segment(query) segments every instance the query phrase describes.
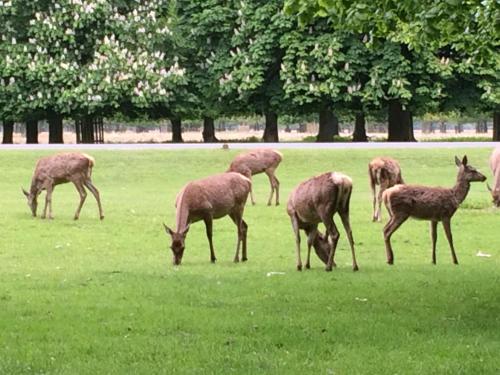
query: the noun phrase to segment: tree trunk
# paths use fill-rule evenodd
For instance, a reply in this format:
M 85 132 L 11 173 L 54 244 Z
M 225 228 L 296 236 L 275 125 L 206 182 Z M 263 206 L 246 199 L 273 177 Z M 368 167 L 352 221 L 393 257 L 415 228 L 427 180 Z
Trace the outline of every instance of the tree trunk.
M 209 143 L 213 143 L 218 142 L 218 140 L 215 135 L 214 119 L 210 117 L 204 117 L 203 122 L 203 134 L 202 132 L 204 142 Z
M 367 142 L 368 140 L 366 133 L 366 124 L 365 117 L 363 112 L 358 112 L 357 114 L 356 112 L 355 122 L 355 126 L 353 136 L 353 141 L 356 142 Z
M 84 143 L 91 144 L 95 143 L 94 130 L 94 119 L 92 116 L 88 115 L 83 118 L 83 119 L 81 123 L 81 142 Z
M 406 110 L 403 110 L 401 102 L 397 100 L 390 100 L 388 107 L 388 142 L 411 142 L 415 141 L 413 130 L 413 120 L 411 112 Z
M 263 137 L 263 141 L 266 142 L 279 142 L 278 131 L 278 115 L 275 113 L 265 113 L 265 128 Z
M 3 121 L 3 144 L 12 144 L 13 142 L 13 136 L 14 122 L 12 121 Z
M 57 113 L 53 113 L 48 116 L 49 128 L 49 143 L 64 143 L 63 138 L 63 117 Z
M 333 142 L 333 138 L 335 135 L 339 135 L 339 123 L 338 119 L 335 115 L 332 110 L 324 106 L 319 113 L 319 131 L 316 138 L 316 142 Z
M 493 117 L 493 141 L 500 141 L 500 112 L 494 112 Z
M 183 142 L 182 135 L 182 128 L 181 130 L 182 123 L 180 118 L 171 118 L 170 121 L 171 121 L 172 129 L 172 142 L 175 143 L 181 143 Z
M 38 144 L 38 120 L 27 120 L 26 123 L 26 143 L 29 144 Z

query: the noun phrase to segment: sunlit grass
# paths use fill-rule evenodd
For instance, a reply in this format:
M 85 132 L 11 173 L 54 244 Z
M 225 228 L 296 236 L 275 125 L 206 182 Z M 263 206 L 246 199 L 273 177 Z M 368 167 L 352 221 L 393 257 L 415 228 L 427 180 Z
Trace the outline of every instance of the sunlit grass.
M 79 221 L 72 220 L 79 196 L 71 184 L 57 186 L 53 196 L 53 222 L 31 217 L 20 187 L 28 187 L 36 158 L 49 152 L 1 152 L 2 171 L 0 208 L 2 220 L 2 239 L 0 243 L 0 373 L 101 374 L 206 373 L 293 373 L 348 374 L 499 373 L 500 369 L 500 240 L 498 234 L 500 212 L 491 208 L 491 200 L 484 184 L 474 184 L 466 200 L 451 222 L 460 266 L 452 265 L 450 252 L 441 225 L 438 230 L 438 265 L 432 266 L 428 222 L 408 220 L 393 236 L 395 266 L 386 265 L 381 223 L 371 223 L 371 201 L 367 173 L 368 160 L 377 155 L 391 155 L 400 160 L 406 182 L 446 186 L 454 185 L 456 173 L 453 157 L 463 155 L 464 150 L 432 150 L 301 151 L 283 150 L 284 160 L 276 173 L 281 183 L 281 207 L 265 207 L 270 188 L 265 175 L 254 177 L 254 188 L 257 205 L 246 207 L 245 218 L 249 226 L 247 263 L 233 264 L 237 230 L 229 218 L 214 221 L 214 240 L 218 263 L 211 265 L 203 223 L 192 224 L 182 267 L 174 268 L 161 222 L 175 225 L 174 198 L 185 182 L 225 170 L 237 150 L 92 152 L 97 162 L 92 177 L 101 194 L 106 219 L 100 223 L 95 199 L 89 194 Z M 360 272 L 352 273 L 349 247 L 342 229 L 337 256 L 337 269 L 327 274 L 317 258 L 312 258 L 312 271 L 295 272 L 295 246 L 291 226 L 285 209 L 288 193 L 299 181 L 331 169 L 346 173 L 354 179 L 351 218 Z M 466 150 L 470 163 L 492 177 L 487 168 L 488 149 Z M 477 257 L 479 251 L 492 257 Z

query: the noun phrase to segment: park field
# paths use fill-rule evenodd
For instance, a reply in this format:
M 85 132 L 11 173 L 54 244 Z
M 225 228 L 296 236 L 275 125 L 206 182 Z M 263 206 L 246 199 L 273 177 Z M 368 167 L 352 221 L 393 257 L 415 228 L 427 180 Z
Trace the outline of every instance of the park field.
M 91 151 L 96 160 L 92 179 L 101 193 L 105 219 L 99 222 L 96 202 L 90 192 L 78 222 L 73 220 L 79 197 L 72 184 L 57 186 L 53 196 L 54 221 L 32 218 L 20 187 L 28 189 L 36 160 L 49 151 L 0 151 L 2 174 L 0 181 L 0 374 L 418 374 L 499 374 L 500 366 L 500 210 L 493 209 L 485 183 L 474 183 L 468 196 L 451 222 L 460 266 L 453 265 L 442 227 L 438 227 L 437 265 L 432 265 L 429 222 L 409 220 L 393 235 L 395 266 L 386 265 L 382 228 L 388 217 L 384 208 L 382 223 L 371 223 L 371 199 L 366 164 L 373 156 L 386 155 L 399 158 L 406 182 L 445 186 L 454 185 L 456 174 L 454 155 L 463 156 L 465 149 L 422 150 L 283 150 L 284 160 L 276 172 L 281 184 L 281 206 L 265 206 L 270 189 L 266 175 L 254 176 L 254 190 L 257 206 L 247 206 L 244 217 L 248 224 L 248 263 L 233 264 L 237 229 L 228 217 L 214 222 L 214 242 L 218 263 L 211 264 L 203 222 L 191 225 L 182 266 L 174 268 L 168 239 L 161 224 L 175 225 L 174 196 L 187 181 L 224 171 L 237 150 L 157 151 Z M 294 237 L 286 210 L 287 195 L 301 180 L 332 169 L 352 176 L 354 185 L 351 203 L 351 220 L 360 272 L 352 272 L 350 250 L 340 220 L 336 219 L 341 235 L 336 256 L 337 267 L 330 274 L 313 254 L 312 269 L 297 273 Z M 487 163 L 490 149 L 467 149 L 468 161 L 491 179 Z M 44 194 L 39 200 L 39 213 L 43 205 Z M 302 256 L 306 254 L 304 234 Z M 478 251 L 492 256 L 478 257 Z

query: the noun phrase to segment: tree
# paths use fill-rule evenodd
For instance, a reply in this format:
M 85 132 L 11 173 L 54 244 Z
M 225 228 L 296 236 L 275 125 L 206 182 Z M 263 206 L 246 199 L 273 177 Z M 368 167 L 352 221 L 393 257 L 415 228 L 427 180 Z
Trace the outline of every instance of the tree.
M 283 2 L 279 0 L 266 1 L 262 0 L 254 0 L 250 1 L 241 1 L 237 13 L 236 26 L 233 32 L 231 54 L 231 68 L 220 78 L 221 91 L 224 95 L 224 99 L 235 103 L 241 113 L 251 114 L 256 113 L 265 116 L 266 124 L 263 138 L 264 142 L 278 142 L 278 115 L 286 111 L 290 104 L 285 97 L 283 89 L 283 82 L 280 77 L 280 68 L 284 52 L 280 44 L 281 37 L 293 28 L 293 20 L 282 13 Z
M 317 18 L 328 18 L 333 25 L 341 25 L 347 31 L 367 36 L 371 41 L 383 40 L 400 46 L 405 56 L 425 56 L 428 63 L 428 77 L 435 73 L 431 65 L 437 65 L 430 60 L 429 54 L 451 73 L 455 73 L 463 79 L 464 68 L 477 76 L 476 86 L 481 92 L 481 103 L 477 102 L 480 107 L 486 105 L 495 112 L 500 105 L 498 92 L 499 64 L 497 20 L 500 16 L 500 9 L 494 0 L 462 2 L 456 1 L 433 2 L 429 0 L 417 2 L 404 0 L 399 2 L 373 1 L 362 0 L 350 3 L 318 0 L 314 1 L 296 0 L 286 0 L 286 8 L 288 12 L 297 15 L 300 21 L 305 24 L 312 22 Z M 442 87 L 420 85 L 418 94 L 424 97 L 423 91 L 427 90 L 444 100 L 448 96 L 461 97 L 463 92 L 446 92 Z M 407 104 L 411 104 L 403 99 L 401 108 Z M 463 100 L 454 100 L 457 104 Z M 397 109 L 397 105 L 391 107 Z

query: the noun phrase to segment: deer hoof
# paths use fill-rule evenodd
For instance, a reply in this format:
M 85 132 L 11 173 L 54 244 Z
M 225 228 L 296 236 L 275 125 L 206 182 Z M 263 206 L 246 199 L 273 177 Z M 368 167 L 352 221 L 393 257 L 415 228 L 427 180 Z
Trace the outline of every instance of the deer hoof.
M 357 265 L 354 265 L 353 268 L 353 272 L 359 271 L 359 269 Z
M 302 271 L 302 265 L 297 265 L 297 271 Z
M 332 266 L 327 266 L 325 269 L 326 272 L 331 272 L 332 270 Z
M 78 220 L 80 218 L 78 216 L 74 216 L 74 220 Z
M 211 261 L 211 263 L 215 264 L 216 262 L 216 258 L 212 258 Z
M 234 258 L 234 263 L 239 263 L 239 258 L 237 257 Z
M 101 215 L 100 218 L 100 220 L 103 220 L 104 219 L 104 215 Z
M 243 257 L 242 260 L 242 262 L 244 262 L 248 261 L 248 258 L 247 257 Z
M 311 268 L 309 263 L 305 265 L 306 270 L 307 269 L 310 269 Z
M 387 263 L 389 265 L 393 265 L 394 264 L 393 260 L 388 260 Z

